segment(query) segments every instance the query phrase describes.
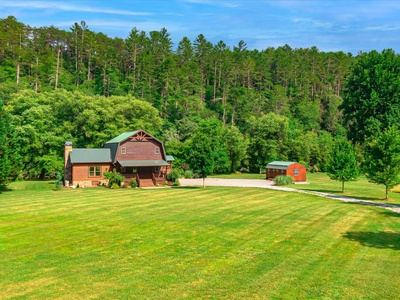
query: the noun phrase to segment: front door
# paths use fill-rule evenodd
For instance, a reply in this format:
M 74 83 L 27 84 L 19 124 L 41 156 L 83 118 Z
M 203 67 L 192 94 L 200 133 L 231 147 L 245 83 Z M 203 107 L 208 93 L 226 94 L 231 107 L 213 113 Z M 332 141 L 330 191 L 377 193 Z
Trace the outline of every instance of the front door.
M 152 173 L 153 167 L 139 167 L 137 168 L 137 172 L 138 174 L 140 179 L 152 179 Z

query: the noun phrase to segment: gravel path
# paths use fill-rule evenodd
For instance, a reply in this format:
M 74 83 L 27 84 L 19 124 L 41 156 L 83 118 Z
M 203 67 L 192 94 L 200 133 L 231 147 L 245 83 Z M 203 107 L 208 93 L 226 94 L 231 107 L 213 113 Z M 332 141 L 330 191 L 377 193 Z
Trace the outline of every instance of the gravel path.
M 212 178 L 206 178 L 206 186 L 222 186 L 243 187 L 247 187 L 266 188 L 283 191 L 294 192 L 309 194 L 317 196 L 351 203 L 355 203 L 363 205 L 373 206 L 383 208 L 400 214 L 400 206 L 385 203 L 381 203 L 372 201 L 353 198 L 339 195 L 313 191 L 296 189 L 292 188 L 275 186 L 273 185 L 273 181 L 268 180 L 248 179 L 234 179 Z M 203 186 L 203 179 L 180 179 L 181 186 Z

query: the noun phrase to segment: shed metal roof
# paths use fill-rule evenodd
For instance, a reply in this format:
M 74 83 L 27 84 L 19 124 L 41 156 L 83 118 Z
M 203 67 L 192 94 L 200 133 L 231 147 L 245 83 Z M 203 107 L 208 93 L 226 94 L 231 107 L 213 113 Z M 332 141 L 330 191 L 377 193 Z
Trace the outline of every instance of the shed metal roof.
M 113 143 L 119 143 L 127 139 L 133 135 L 134 135 L 140 131 L 141 130 L 137 130 L 137 131 L 126 132 L 121 134 L 118 136 L 107 142 L 106 143 L 106 144 Z
M 166 155 L 166 160 L 169 161 L 174 161 L 174 157 L 171 155 Z
M 167 166 L 169 165 L 166 161 L 162 160 L 125 160 L 117 162 L 123 167 L 141 167 L 160 166 Z
M 266 168 L 271 168 L 285 170 L 291 165 L 296 163 L 297 162 L 280 161 L 274 161 L 272 162 L 267 164 Z
M 76 148 L 71 151 L 70 156 L 71 162 L 72 164 L 77 163 L 111 163 L 110 151 L 111 150 L 106 148 L 94 149 L 82 149 Z

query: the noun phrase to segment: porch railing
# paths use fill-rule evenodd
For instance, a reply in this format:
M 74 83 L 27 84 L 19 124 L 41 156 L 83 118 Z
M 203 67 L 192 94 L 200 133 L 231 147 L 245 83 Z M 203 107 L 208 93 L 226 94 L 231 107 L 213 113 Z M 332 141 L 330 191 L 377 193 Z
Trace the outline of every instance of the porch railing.
M 139 188 L 140 186 L 140 179 L 138 173 L 136 173 L 136 181 L 138 185 Z

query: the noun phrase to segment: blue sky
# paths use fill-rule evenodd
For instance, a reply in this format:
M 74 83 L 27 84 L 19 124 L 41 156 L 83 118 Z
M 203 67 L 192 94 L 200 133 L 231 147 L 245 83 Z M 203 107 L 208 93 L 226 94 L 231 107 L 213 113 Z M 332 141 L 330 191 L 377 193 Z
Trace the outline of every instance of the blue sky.
M 92 31 L 104 33 L 111 37 L 126 38 L 133 27 L 148 32 L 165 28 L 170 34 L 175 47 L 185 35 L 192 41 L 201 33 L 214 44 L 221 40 L 229 46 L 237 45 L 240 40 L 245 40 L 248 49 L 264 49 L 268 47 L 278 47 L 287 44 L 293 48 L 305 48 L 315 46 L 322 51 L 342 51 L 356 54 L 360 51 L 382 50 L 390 47 L 400 53 L 400 1 L 390 0 L 350 0 L 346 1 L 312 0 L 303 1 L 257 0 L 106 0 L 55 1 L 48 0 L 0 0 L 0 19 L 12 15 L 21 22 L 36 27 L 53 25 L 59 28 L 68 30 L 72 24 L 84 20 Z

